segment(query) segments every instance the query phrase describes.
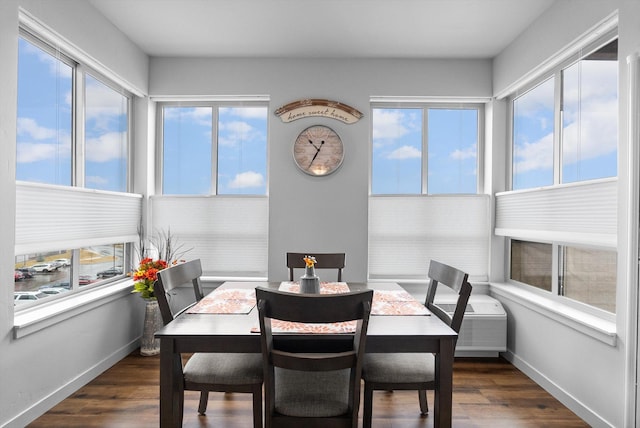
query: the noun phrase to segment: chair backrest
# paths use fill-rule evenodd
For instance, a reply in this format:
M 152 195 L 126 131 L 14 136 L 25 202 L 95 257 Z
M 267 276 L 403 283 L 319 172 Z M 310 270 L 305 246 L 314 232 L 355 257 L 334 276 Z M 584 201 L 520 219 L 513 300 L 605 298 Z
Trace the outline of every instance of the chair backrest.
M 154 295 L 156 296 L 164 324 L 168 324 L 172 320 L 191 305 L 184 308 L 172 309 L 171 304 L 171 292 L 176 288 L 185 284 L 192 284 L 195 296 L 195 300 L 192 304 L 202 299 L 203 295 L 200 279 L 202 272 L 201 263 L 199 259 L 187 262 L 178 264 L 158 272 L 157 280 L 154 285 Z
M 436 315 L 451 327 L 455 331 L 459 333 L 468 301 L 472 290 L 472 286 L 468 281 L 468 274 L 460 270 L 445 264 L 432 260 L 430 263 L 428 276 L 430 279 L 425 305 L 430 311 Z M 438 286 L 446 286 L 453 290 L 457 293 L 457 299 L 453 316 L 436 304 L 434 300 Z
M 345 369 L 350 369 L 349 400 L 349 412 L 356 420 L 359 406 L 362 362 L 364 354 L 367 331 L 373 296 L 373 290 L 365 290 L 336 294 L 310 295 L 284 292 L 257 287 L 256 296 L 259 318 L 264 368 L 265 399 L 268 414 L 274 405 L 275 395 L 274 367 L 304 371 L 331 371 Z M 330 323 L 356 320 L 356 329 L 350 349 L 310 352 L 306 350 L 298 352 L 290 349 L 279 349 L 273 338 L 272 319 L 304 323 Z
M 303 258 L 307 255 L 314 256 L 316 260 L 315 269 L 337 269 L 337 281 L 342 281 L 342 271 L 345 266 L 345 253 L 294 253 L 288 252 L 286 255 L 286 264 L 289 271 L 289 281 L 294 281 L 294 269 L 299 268 L 304 268 L 306 264 Z

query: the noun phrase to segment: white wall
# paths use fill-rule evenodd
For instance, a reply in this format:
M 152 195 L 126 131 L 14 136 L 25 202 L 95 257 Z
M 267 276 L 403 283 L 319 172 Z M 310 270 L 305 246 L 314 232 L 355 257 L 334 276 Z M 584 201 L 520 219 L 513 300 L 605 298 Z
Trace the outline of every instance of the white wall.
M 526 307 L 509 298 L 500 297 L 508 312 L 508 356 L 514 364 L 551 392 L 575 412 L 593 426 L 634 426 L 634 398 L 631 379 L 635 376 L 635 310 L 628 300 L 629 292 L 638 286 L 627 273 L 635 268 L 634 254 L 629 254 L 628 243 L 631 232 L 628 227 L 629 209 L 628 193 L 630 188 L 628 154 L 630 144 L 627 131 L 628 86 L 626 56 L 640 48 L 640 1 L 586 1 L 564 0 L 557 2 L 495 59 L 493 72 L 494 94 L 500 94 L 530 70 L 543 63 L 619 9 L 619 51 L 620 65 L 619 140 L 618 275 L 616 320 L 617 344 L 612 346 L 596 340 Z
M 359 122 L 349 125 L 330 119 L 307 118 L 284 124 L 275 116 L 271 116 L 269 131 L 269 200 L 270 204 L 269 257 L 269 279 L 274 280 L 286 279 L 285 256 L 286 251 L 316 252 L 329 251 L 344 251 L 348 255 L 343 278 L 348 281 L 365 281 L 367 271 L 367 208 L 370 156 L 370 112 L 369 101 L 371 96 L 454 96 L 487 97 L 491 92 L 491 68 L 488 60 L 447 61 L 443 60 L 300 60 L 264 59 L 222 60 L 170 58 L 153 58 L 151 62 L 150 95 L 248 95 L 265 94 L 271 97 L 270 112 L 292 101 L 307 98 L 324 98 L 339 101 L 360 110 L 365 116 Z M 327 177 L 311 177 L 297 170 L 292 158 L 292 145 L 297 135 L 305 128 L 314 124 L 324 124 L 333 128 L 342 138 L 345 148 L 345 161 L 338 171 Z
M 29 0 L 1 0 L 0 5 L 0 55 L 2 62 L 0 73 L 0 144 L 2 150 L 0 173 L 0 270 L 0 317 L 0 426 L 22 427 L 120 359 L 136 347 L 141 331 L 144 306 L 140 298 L 126 292 L 92 310 L 78 315 L 20 339 L 13 339 L 14 306 L 13 301 L 12 273 L 14 268 L 15 169 L 16 133 L 18 9 L 21 7 L 63 38 L 73 42 L 79 50 L 89 54 L 138 90 L 147 91 L 148 58 L 102 17 L 84 0 L 41 1 Z

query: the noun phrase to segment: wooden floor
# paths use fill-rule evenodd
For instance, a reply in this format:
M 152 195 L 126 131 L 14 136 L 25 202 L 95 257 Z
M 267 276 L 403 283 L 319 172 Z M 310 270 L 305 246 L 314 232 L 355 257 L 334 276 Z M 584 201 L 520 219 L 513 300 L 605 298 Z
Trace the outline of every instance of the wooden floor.
M 588 427 L 588 425 L 504 359 L 457 359 L 454 366 L 453 427 Z M 33 428 L 72 427 L 157 427 L 159 418 L 158 357 L 142 357 L 135 351 L 126 358 L 29 425 Z M 186 391 L 185 396 L 184 428 L 205 427 L 244 428 L 251 427 L 252 411 L 250 394 L 238 394 L 210 393 L 208 412 L 204 417 L 197 416 L 198 393 Z M 391 428 L 433 427 L 433 416 L 421 417 L 419 411 L 417 393 L 410 391 L 374 392 L 374 427 Z M 433 408 L 433 395 L 429 393 L 429 406 Z

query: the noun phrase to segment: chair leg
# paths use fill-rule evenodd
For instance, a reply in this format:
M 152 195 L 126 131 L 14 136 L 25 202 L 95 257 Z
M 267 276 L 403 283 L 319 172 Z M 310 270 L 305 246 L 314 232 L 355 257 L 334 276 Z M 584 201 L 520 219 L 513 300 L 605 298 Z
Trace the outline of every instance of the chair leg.
M 428 406 L 426 394 L 426 390 L 418 390 L 418 394 L 421 413 L 423 415 L 427 415 L 428 413 Z
M 201 415 L 205 415 L 208 402 L 208 391 L 201 391 L 200 399 L 199 403 L 198 412 Z
M 253 399 L 253 413 L 254 417 L 253 420 L 253 424 L 254 428 L 262 428 L 263 424 L 262 423 L 262 384 L 257 389 L 253 391 L 252 395 Z
M 373 393 L 373 389 L 365 381 L 364 391 L 364 395 L 363 400 L 364 398 L 363 409 L 363 428 L 371 428 L 372 424 L 372 413 Z

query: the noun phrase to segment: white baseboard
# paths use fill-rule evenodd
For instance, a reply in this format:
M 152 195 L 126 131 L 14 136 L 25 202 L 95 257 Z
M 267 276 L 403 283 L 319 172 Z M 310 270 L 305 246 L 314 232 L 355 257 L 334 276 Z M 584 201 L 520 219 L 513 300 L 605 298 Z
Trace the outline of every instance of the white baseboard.
M 545 376 L 527 362 L 511 352 L 511 350 L 500 354 L 502 356 L 544 389 L 592 427 L 597 428 L 615 428 L 615 426 L 603 419 L 596 413 Z
M 41 416 L 82 387 L 87 384 L 108 369 L 117 363 L 139 347 L 140 342 L 138 338 L 119 349 L 65 384 L 61 386 L 56 390 L 20 413 L 6 423 L 2 428 L 21 428 L 26 426 Z

